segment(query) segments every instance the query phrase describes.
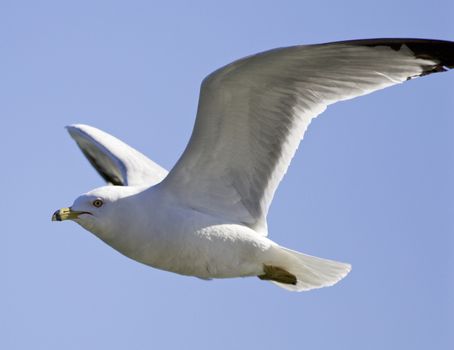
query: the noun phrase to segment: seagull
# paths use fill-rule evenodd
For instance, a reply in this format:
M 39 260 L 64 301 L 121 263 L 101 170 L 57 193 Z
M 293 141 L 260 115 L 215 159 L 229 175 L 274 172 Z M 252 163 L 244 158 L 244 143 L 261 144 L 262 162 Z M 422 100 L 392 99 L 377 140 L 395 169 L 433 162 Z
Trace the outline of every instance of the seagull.
M 284 175 L 311 121 L 333 103 L 363 95 L 418 77 L 444 71 L 454 67 L 454 42 L 422 39 L 367 39 L 278 48 L 243 58 L 212 72 L 202 82 L 195 126 L 186 149 L 171 171 L 167 171 L 144 155 L 113 136 L 91 126 L 78 124 L 66 128 L 88 160 L 108 184 L 79 196 L 70 207 L 57 210 L 52 217 L 53 221 L 72 220 L 124 255 L 149 266 L 176 273 L 206 279 L 256 276 L 291 291 L 304 291 L 334 285 L 351 271 L 350 264 L 314 257 L 283 247 L 268 238 L 267 213 L 277 187 Z

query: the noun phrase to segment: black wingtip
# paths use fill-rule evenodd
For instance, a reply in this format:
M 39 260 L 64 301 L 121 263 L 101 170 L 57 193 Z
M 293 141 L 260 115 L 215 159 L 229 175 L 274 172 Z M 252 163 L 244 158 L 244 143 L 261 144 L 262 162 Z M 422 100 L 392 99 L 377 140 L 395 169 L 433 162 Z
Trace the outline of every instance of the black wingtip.
M 408 47 L 414 54 L 416 58 L 427 59 L 438 62 L 436 66 L 431 65 L 423 68 L 424 70 L 421 74 L 421 76 L 444 71 L 454 68 L 454 42 L 442 40 L 405 38 L 382 38 L 378 39 L 370 39 L 346 41 L 338 42 L 343 44 L 365 46 L 373 47 L 378 46 L 388 46 L 394 50 L 399 51 L 404 46 Z

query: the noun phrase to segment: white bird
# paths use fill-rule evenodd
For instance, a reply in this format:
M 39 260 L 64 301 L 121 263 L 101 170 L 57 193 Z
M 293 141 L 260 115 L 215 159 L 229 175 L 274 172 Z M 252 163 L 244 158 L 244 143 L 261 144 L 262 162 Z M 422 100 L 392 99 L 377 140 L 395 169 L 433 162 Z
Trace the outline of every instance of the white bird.
M 78 197 L 70 208 L 64 208 L 55 212 L 52 219 L 58 221 L 71 219 L 126 256 L 153 267 L 181 274 L 194 276 L 204 279 L 255 276 L 292 291 L 302 291 L 333 285 L 347 275 L 351 268 L 349 264 L 313 257 L 282 247 L 268 238 L 266 217 L 273 196 L 311 120 L 321 113 L 332 103 L 362 95 L 421 76 L 454 68 L 454 42 L 417 39 L 370 39 L 274 49 L 238 60 L 208 75 L 202 82 L 197 116 L 192 136 L 181 158 L 169 173 L 142 154 L 114 137 L 88 125 L 73 125 L 66 128 L 90 162 L 111 186 L 98 188 Z

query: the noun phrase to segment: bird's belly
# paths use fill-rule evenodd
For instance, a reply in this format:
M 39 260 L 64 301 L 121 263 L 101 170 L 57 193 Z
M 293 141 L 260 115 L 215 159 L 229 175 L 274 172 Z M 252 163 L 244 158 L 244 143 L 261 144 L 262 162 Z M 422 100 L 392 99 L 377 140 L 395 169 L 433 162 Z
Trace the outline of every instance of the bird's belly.
M 270 247 L 273 243 L 265 237 L 261 236 L 251 229 L 241 225 L 233 224 L 207 224 L 196 227 L 180 223 L 173 228 L 168 224 L 168 232 L 144 236 L 133 245 L 128 247 L 113 247 L 133 259 L 153 267 L 185 275 L 195 276 L 206 279 L 215 278 L 222 278 L 259 275 L 263 273 L 263 265 Z

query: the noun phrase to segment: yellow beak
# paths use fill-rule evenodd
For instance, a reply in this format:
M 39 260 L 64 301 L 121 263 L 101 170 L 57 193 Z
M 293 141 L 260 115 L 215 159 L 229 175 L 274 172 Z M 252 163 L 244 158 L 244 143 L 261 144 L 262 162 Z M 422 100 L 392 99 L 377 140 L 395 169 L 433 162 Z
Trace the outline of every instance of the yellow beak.
M 52 217 L 52 221 L 57 221 L 72 220 L 77 219 L 79 215 L 84 214 L 90 214 L 90 213 L 82 211 L 73 211 L 70 207 L 68 208 L 63 208 L 58 210 L 54 213 Z

